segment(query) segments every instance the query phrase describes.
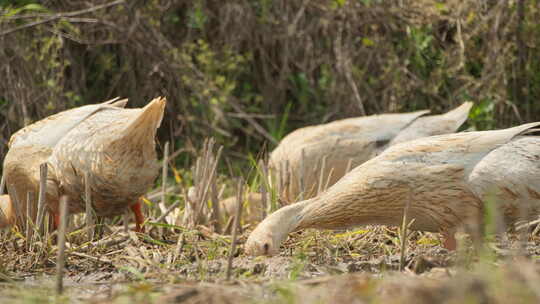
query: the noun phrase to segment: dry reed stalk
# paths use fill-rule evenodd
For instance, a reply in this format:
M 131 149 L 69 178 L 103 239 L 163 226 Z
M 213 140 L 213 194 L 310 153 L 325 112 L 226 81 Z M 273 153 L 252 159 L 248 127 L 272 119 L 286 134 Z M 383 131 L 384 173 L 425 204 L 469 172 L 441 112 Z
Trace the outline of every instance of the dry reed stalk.
M 34 214 L 35 206 L 33 202 L 34 202 L 34 195 L 32 191 L 27 192 L 26 203 L 26 227 L 25 236 L 26 250 L 30 250 L 31 245 L 33 238 L 33 234 L 34 224 L 32 218 Z
M 170 214 L 172 211 L 173 210 L 179 206 L 180 202 L 181 201 L 176 201 L 168 207 L 162 215 L 156 219 L 156 222 L 159 222 L 164 221 L 168 214 Z
M 527 251 L 528 233 L 528 229 L 523 229 L 524 230 L 521 230 L 518 239 L 519 237 L 519 245 L 518 249 L 519 251 L 517 252 L 519 256 L 527 256 Z M 520 217 L 525 219 L 529 219 L 530 210 L 527 207 L 527 203 L 521 199 L 518 202 Z M 494 208 L 496 213 L 497 211 L 498 213 L 498 209 Z
M 181 233 L 177 240 L 176 248 L 174 254 L 173 258 L 173 262 L 177 262 L 176 261 L 178 257 L 181 253 L 185 244 L 185 234 L 183 233 Z
M 12 201 L 12 206 L 14 207 L 16 220 L 15 225 L 19 228 L 21 232 L 24 231 L 24 223 L 25 223 L 22 212 L 19 197 L 15 187 L 10 184 L 6 184 L 6 185 L 8 189 L 8 193 L 10 194 L 10 198 Z
M 207 203 L 210 187 L 216 182 L 217 170 L 217 166 L 223 150 L 223 146 L 219 147 L 216 155 L 214 157 L 213 152 L 215 143 L 215 139 L 210 139 L 205 142 L 203 149 L 203 157 L 198 158 L 195 173 L 195 187 L 197 192 L 196 199 L 195 213 L 193 214 L 193 218 L 191 222 L 193 227 L 200 224 L 204 225 L 208 221 L 207 212 L 202 212 L 208 208 Z
M 60 200 L 60 225 L 58 231 L 58 248 L 56 270 L 57 274 L 56 279 L 56 293 L 60 295 L 63 291 L 63 277 L 65 262 L 65 241 L 66 231 L 68 218 L 67 197 L 63 195 Z
M 162 181 L 161 198 L 161 202 L 159 203 L 159 207 L 162 214 L 167 210 L 166 204 L 165 204 L 167 192 L 167 187 L 168 169 L 169 147 L 169 143 L 168 141 L 165 143 L 164 150 L 162 169 Z
M 156 223 L 163 222 L 165 219 L 170 213 L 171 212 L 180 205 L 180 201 L 176 201 L 168 207 L 155 221 Z M 151 226 L 148 231 L 148 235 L 155 227 L 156 229 L 156 226 Z M 165 223 L 167 224 L 166 220 Z M 160 228 L 162 227 L 157 227 Z
M 40 164 L 40 183 L 39 187 L 38 206 L 38 211 L 36 221 L 36 225 L 39 235 L 41 236 L 43 232 L 43 219 L 45 214 L 46 208 L 46 184 L 48 171 L 48 167 L 46 163 Z
M 197 197 L 199 200 L 197 204 L 196 215 L 195 213 L 196 224 L 205 224 L 207 217 L 202 222 L 204 214 L 203 215 L 203 210 L 205 210 L 207 206 L 207 196 L 210 184 L 212 179 L 211 174 L 209 170 L 212 170 L 213 164 L 213 157 L 212 153 L 215 142 L 213 139 L 208 140 L 203 153 L 203 157 L 201 161 L 202 166 L 202 170 L 200 172 L 199 180 L 201 187 L 197 187 L 198 191 L 198 195 Z
M 221 200 L 223 196 L 223 194 L 226 188 L 226 184 L 222 184 L 222 185 L 218 193 L 218 200 Z
M 51 236 L 50 235 L 50 214 L 46 211 L 43 218 L 43 226 L 44 236 L 42 240 L 42 245 L 38 255 L 36 256 L 41 256 L 45 254 L 47 254 L 46 258 L 48 258 L 48 253 L 50 252 L 48 249 L 49 241 Z
M 268 196 L 269 190 L 268 169 L 265 161 L 261 160 L 259 162 L 259 168 L 261 169 L 260 174 L 262 183 L 260 188 L 261 192 L 261 221 L 266 218 L 268 210 Z
M 346 174 L 351 171 L 352 167 L 351 169 L 353 160 L 352 158 L 349 158 L 346 169 L 345 174 Z
M 89 175 L 86 171 L 84 174 L 85 196 L 85 212 L 86 214 L 85 218 L 86 224 L 87 240 L 89 241 L 93 241 L 95 233 L 95 226 L 94 211 L 92 206 L 91 195 L 91 190 L 89 180 Z
M 326 191 L 328 189 L 330 181 L 334 172 L 334 168 L 333 166 L 330 170 L 326 180 L 325 185 L 323 189 L 323 191 Z
M 184 226 L 188 226 L 191 216 L 192 211 L 191 210 L 193 206 L 193 202 L 191 202 L 190 193 L 189 194 L 190 190 L 192 187 L 190 187 L 187 191 L 185 187 L 182 187 L 182 195 L 184 198 L 184 208 L 182 216 L 181 222 Z M 180 217 L 180 213 L 178 216 Z
M 70 251 L 70 255 L 78 256 L 81 257 L 98 262 L 105 263 L 113 265 L 115 264 L 110 260 L 102 256 L 98 256 L 96 257 L 86 254 L 72 251 L 71 253 Z
M 224 228 L 223 233 L 224 234 L 231 234 L 232 227 L 235 219 L 235 216 L 230 216 Z
M 403 216 L 402 220 L 401 231 L 400 240 L 401 238 L 400 258 L 399 271 L 403 271 L 403 270 L 405 266 L 406 248 L 407 241 L 408 235 L 408 229 L 410 226 L 414 221 L 414 219 L 413 218 L 409 224 L 408 221 L 408 213 L 410 206 L 410 205 L 412 198 L 412 190 L 410 190 L 409 193 L 409 197 L 406 202 L 403 212 Z
M 155 190 L 148 193 L 145 197 L 148 200 L 157 203 L 159 203 L 159 201 L 163 192 L 163 190 L 158 188 L 158 189 Z M 170 185 L 172 186 L 167 186 L 166 190 L 167 194 L 174 194 L 178 193 L 179 190 L 177 186 L 175 185 Z
M 198 209 L 198 206 L 200 191 L 198 188 L 201 182 L 202 177 L 202 158 L 198 157 L 195 162 L 195 166 L 192 172 L 193 176 L 193 184 L 194 186 L 189 189 L 186 198 L 187 203 L 184 212 L 184 225 L 191 228 L 195 227 L 197 222 L 196 215 L 195 215 Z M 206 148 L 207 142 L 205 140 L 203 148 L 204 152 Z
M 213 226 L 214 232 L 220 234 L 221 234 L 221 226 L 220 222 L 221 216 L 219 201 L 219 195 L 217 189 L 217 183 L 213 182 L 211 186 L 212 211 L 211 218 Z
M 270 168 L 271 174 L 272 174 L 271 178 L 274 178 L 276 181 L 276 191 L 279 197 L 283 192 L 284 194 L 284 181 L 283 176 L 284 162 L 279 162 L 281 163 L 275 164 L 273 165 L 278 167 L 276 168 Z M 277 170 L 277 174 L 274 173 L 275 170 Z
M 3 174 L 2 175 L 0 181 L 0 195 L 6 194 L 5 193 L 5 178 Z
M 285 160 L 284 164 L 283 181 L 283 186 L 282 191 L 284 192 L 280 192 L 280 197 L 282 193 L 285 193 L 285 195 L 288 199 L 290 196 L 290 190 L 292 177 L 292 173 L 290 169 L 290 164 L 289 160 Z
M 540 219 L 539 219 L 524 223 L 520 222 L 516 223 L 515 231 L 521 231 L 522 229 L 529 228 L 536 225 L 535 229 L 533 230 L 536 231 L 540 226 Z M 535 235 L 535 233 L 531 233 L 534 235 Z
M 317 195 L 321 193 L 323 189 L 323 186 L 324 172 L 326 168 L 326 163 L 327 155 L 324 155 L 321 160 L 321 168 L 319 178 L 317 193 Z
M 235 217 L 235 225 L 232 227 L 236 227 L 237 231 L 237 234 L 243 234 L 241 222 L 242 220 L 241 214 L 242 215 L 244 200 L 243 193 L 244 195 L 244 182 L 242 177 L 239 181 L 240 185 L 238 186 L 237 199 L 237 203 L 240 207 L 237 206 Z
M 238 182 L 237 191 L 237 205 L 235 217 L 234 222 L 232 229 L 232 238 L 226 273 L 226 281 L 230 280 L 231 274 L 234 255 L 236 249 L 237 241 L 237 236 L 239 232 L 239 227 L 241 223 L 241 217 L 243 205 L 242 199 L 243 187 L 243 179 L 239 178 Z
M 304 180 L 305 182 L 305 149 L 302 149 L 301 152 L 300 168 L 299 181 L 299 189 L 300 191 L 299 196 L 299 200 L 302 201 L 304 200 L 305 185 Z
M 539 221 L 535 224 L 537 224 L 532 232 L 531 235 L 535 236 L 539 234 L 538 233 L 540 230 L 540 225 L 538 225 L 539 222 L 540 224 L 540 220 L 536 220 Z
M 160 214 L 164 214 L 167 209 L 166 205 L 167 191 L 168 168 L 169 154 L 169 150 L 170 144 L 168 140 L 164 146 L 162 166 L 162 180 L 161 195 L 160 202 L 158 205 Z M 162 238 L 163 232 L 163 227 L 158 227 L 158 234 L 159 238 Z M 165 223 L 168 223 L 166 219 L 165 218 Z
M 128 240 L 129 240 L 129 236 L 123 235 L 117 235 L 118 232 L 114 232 L 106 238 L 105 239 L 101 239 L 97 241 L 85 244 L 77 249 L 85 251 L 93 248 L 104 247 L 111 247 L 122 243 Z

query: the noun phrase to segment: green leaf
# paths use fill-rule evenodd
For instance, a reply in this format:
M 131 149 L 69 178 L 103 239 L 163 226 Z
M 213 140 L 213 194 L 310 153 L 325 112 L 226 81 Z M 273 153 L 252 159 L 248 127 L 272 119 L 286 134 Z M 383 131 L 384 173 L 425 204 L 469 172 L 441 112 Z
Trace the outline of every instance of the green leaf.
M 362 38 L 362 44 L 367 47 L 370 47 L 375 45 L 374 41 L 366 37 Z
M 24 6 L 23 7 L 24 10 L 33 11 L 41 11 L 45 12 L 49 10 L 48 9 L 41 5 L 36 3 L 32 3 Z
M 5 13 L 3 17 L 11 17 L 16 15 L 24 11 L 38 11 L 47 12 L 48 10 L 44 7 L 39 4 L 33 3 L 20 7 L 14 8 L 10 8 L 6 9 L 7 12 Z

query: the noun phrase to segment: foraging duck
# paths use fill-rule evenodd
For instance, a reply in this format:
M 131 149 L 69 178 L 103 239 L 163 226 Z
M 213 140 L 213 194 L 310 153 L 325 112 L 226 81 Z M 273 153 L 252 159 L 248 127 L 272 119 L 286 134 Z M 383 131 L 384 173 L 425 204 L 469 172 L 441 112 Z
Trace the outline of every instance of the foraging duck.
M 295 202 L 298 198 L 307 199 L 315 196 L 323 185 L 330 186 L 336 183 L 349 169 L 354 168 L 379 154 L 387 148 L 398 143 L 418 138 L 455 132 L 465 121 L 473 104 L 469 101 L 453 110 L 441 115 L 424 116 L 429 110 L 398 114 L 385 114 L 345 119 L 315 126 L 310 126 L 298 129 L 287 135 L 271 153 L 269 161 L 269 167 L 273 176 L 282 178 L 283 187 L 280 194 L 281 200 L 287 203 Z
M 453 250 L 456 245 L 453 235 L 458 227 L 463 227 L 475 240 L 479 240 L 482 212 L 487 202 L 498 210 L 507 224 L 519 219 L 534 218 L 540 210 L 540 121 L 507 129 L 451 134 L 428 137 L 402 143 L 391 147 L 378 156 L 355 168 L 329 189 L 316 197 L 281 208 L 262 221 L 250 235 L 246 244 L 246 251 L 252 255 L 275 254 L 290 232 L 306 228 L 335 229 L 367 224 L 400 225 L 406 204 L 409 203 L 407 219 L 414 219 L 411 229 L 416 230 L 442 232 L 446 239 L 443 246 Z
M 69 212 L 74 213 L 81 212 L 85 209 L 84 196 L 84 175 L 88 173 L 94 211 L 99 216 L 112 216 L 122 214 L 127 206 L 134 211 L 138 231 L 142 230 L 141 224 L 144 220 L 139 199 L 152 184 L 158 174 L 157 156 L 155 150 L 155 135 L 163 116 L 166 100 L 162 98 L 156 98 L 143 108 L 135 109 L 124 109 L 125 101 L 87 106 L 60 113 L 56 118 L 52 117 L 36 123 L 32 131 L 24 131 L 12 139 L 13 144 L 8 153 L 15 154 L 4 161 L 4 169 L 7 183 L 15 186 L 17 194 L 36 190 L 35 183 L 39 181 L 37 173 L 40 163 L 45 159 L 48 165 L 47 192 L 47 202 L 50 210 L 54 215 L 59 215 L 59 199 L 63 194 L 69 197 Z M 29 156 L 32 162 L 27 165 L 20 165 L 21 156 Z M 22 139 L 27 143 L 24 148 L 14 149 Z
M 245 208 L 242 214 L 242 218 L 245 223 L 250 223 L 261 222 L 262 218 L 263 199 L 261 194 L 256 192 L 249 192 L 243 200 L 248 203 L 245 204 Z M 237 202 L 237 196 L 231 196 L 219 202 L 221 209 L 226 216 L 231 217 L 236 214 Z
M 87 105 L 57 113 L 25 127 L 12 135 L 8 144 L 9 149 L 4 159 L 3 166 L 3 172 L 9 194 L 1 197 L 0 206 L 4 212 L 4 217 L 0 216 L 0 228 L 15 224 L 16 215 L 12 201 L 19 203 L 19 209 L 22 215 L 26 216 L 26 194 L 31 191 L 36 197 L 39 192 L 40 165 L 46 162 L 51 155 L 54 148 L 61 138 L 90 116 L 104 108 L 109 107 L 123 108 L 128 100 L 116 98 L 100 104 Z M 58 194 L 49 188 L 46 194 L 46 200 L 51 204 L 58 204 Z M 31 208 L 33 214 L 29 215 L 35 223 L 37 208 Z

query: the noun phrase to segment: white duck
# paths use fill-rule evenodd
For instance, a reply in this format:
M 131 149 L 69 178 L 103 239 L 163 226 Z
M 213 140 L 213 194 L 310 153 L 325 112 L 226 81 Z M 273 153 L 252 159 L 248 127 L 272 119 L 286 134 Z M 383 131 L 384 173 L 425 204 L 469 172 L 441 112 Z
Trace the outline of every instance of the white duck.
M 36 193 L 39 182 L 39 165 L 46 161 L 49 168 L 47 183 L 47 206 L 54 216 L 58 225 L 59 199 L 63 194 L 69 197 L 69 209 L 73 214 L 85 210 L 84 195 L 84 174 L 88 174 L 94 210 L 98 216 L 110 216 L 122 214 L 125 209 L 129 207 L 134 211 L 138 231 L 142 231 L 143 216 L 141 211 L 139 198 L 147 191 L 159 173 L 155 148 L 155 135 L 163 116 L 166 102 L 164 98 L 156 98 L 143 108 L 135 109 L 123 109 L 126 100 L 82 107 L 57 114 L 35 123 L 18 132 L 12 137 L 9 151 L 4 162 L 4 172 L 7 184 L 13 186 L 19 197 L 30 191 Z M 0 223 L 12 223 L 13 212 L 0 219 Z M 4 199 L 0 201 L 12 205 L 13 200 Z M 3 207 L 2 209 L 10 211 L 15 209 Z
M 411 229 L 443 233 L 446 238 L 444 245 L 449 249 L 454 249 L 456 244 L 453 235 L 458 227 L 463 226 L 474 238 L 478 238 L 484 206 L 487 200 L 496 206 L 508 224 L 519 219 L 536 216 L 540 209 L 540 121 L 508 129 L 450 134 L 423 138 L 395 145 L 376 157 L 354 169 L 333 186 L 317 197 L 284 207 L 272 214 L 259 224 L 249 237 L 245 247 L 247 252 L 254 255 L 275 254 L 290 232 L 304 228 L 335 229 L 368 224 L 400 225 L 407 201 L 411 202 L 407 217 L 415 220 Z
M 426 110 L 408 113 L 374 115 L 340 120 L 320 125 L 305 127 L 294 131 L 286 136 L 272 152 L 269 159 L 270 171 L 274 177 L 282 177 L 284 186 L 280 194 L 281 200 L 285 203 L 293 203 L 299 198 L 307 199 L 316 196 L 322 176 L 322 186 L 330 186 L 334 184 L 351 169 L 369 160 L 394 144 L 418 138 L 455 132 L 465 121 L 472 106 L 472 102 L 466 102 L 457 108 L 442 115 L 422 116 L 430 112 Z M 302 188 L 299 175 L 303 175 Z M 324 165 L 322 159 L 325 158 Z
M 28 192 L 33 192 L 35 196 L 39 193 L 40 165 L 46 163 L 57 143 L 69 132 L 90 116 L 103 109 L 111 107 L 122 108 L 126 105 L 127 99 L 114 98 L 114 99 L 98 104 L 87 105 L 57 113 L 38 121 L 19 130 L 11 136 L 8 146 L 9 150 L 3 161 L 3 172 L 10 195 L 0 195 L 0 207 L 4 213 L 0 215 L 0 228 L 15 224 L 16 213 L 13 205 L 15 192 L 20 206 L 21 215 L 26 217 L 26 196 Z M 58 204 L 58 194 L 51 189 L 47 190 L 47 201 L 51 204 Z M 34 222 L 37 208 L 31 208 L 35 213 L 30 215 Z

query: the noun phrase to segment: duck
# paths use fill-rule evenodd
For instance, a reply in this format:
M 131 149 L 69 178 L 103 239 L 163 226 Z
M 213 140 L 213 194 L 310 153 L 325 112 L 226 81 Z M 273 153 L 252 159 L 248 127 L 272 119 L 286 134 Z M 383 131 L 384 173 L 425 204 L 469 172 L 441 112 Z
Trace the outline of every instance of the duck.
M 244 210 L 242 213 L 242 221 L 245 223 L 257 223 L 262 220 L 263 204 L 263 199 L 261 193 L 254 192 L 250 192 L 246 194 L 244 199 L 245 203 L 244 206 Z M 219 204 L 225 216 L 229 218 L 236 214 L 237 202 L 237 196 L 231 196 L 226 198 L 219 201 Z M 223 219 L 222 222 L 226 222 Z
M 487 205 L 494 206 L 506 224 L 534 218 L 540 210 L 540 121 L 506 129 L 457 133 L 427 137 L 396 144 L 372 159 L 355 168 L 327 190 L 315 197 L 283 207 L 270 215 L 251 232 L 245 245 L 245 251 L 252 255 L 272 255 L 279 252 L 280 245 L 290 232 L 308 228 L 323 229 L 341 229 L 368 224 L 397 226 L 401 223 L 407 205 L 407 219 L 414 219 L 410 229 L 443 233 L 443 247 L 453 251 L 456 247 L 455 232 L 461 228 L 470 235 L 473 241 L 481 239 L 481 232 L 483 213 Z
M 128 100 L 117 97 L 99 104 L 93 104 L 71 109 L 54 114 L 27 126 L 19 130 L 12 135 L 8 143 L 8 150 L 3 163 L 3 172 L 9 194 L 0 196 L 0 208 L 3 212 L 0 216 L 0 228 L 5 228 L 16 224 L 16 212 L 12 202 L 18 202 L 22 216 L 29 216 L 35 223 L 37 208 L 30 208 L 34 214 L 26 215 L 26 193 L 31 192 L 35 195 L 39 194 L 40 172 L 40 165 L 47 162 L 55 146 L 63 136 L 78 125 L 79 123 L 104 107 L 113 107 L 124 108 Z M 50 188 L 46 195 L 46 201 L 51 202 L 58 201 L 57 193 L 52 193 Z
M 271 153 L 269 157 L 269 170 L 273 180 L 280 178 L 283 185 L 280 190 L 279 197 L 282 202 L 287 204 L 316 196 L 319 191 L 334 184 L 351 169 L 356 167 L 379 154 L 387 148 L 399 143 L 418 138 L 455 132 L 466 120 L 473 103 L 467 102 L 444 114 L 427 116 L 429 109 L 407 113 L 394 113 L 343 119 L 324 124 L 300 128 L 285 136 Z M 299 176 L 303 176 L 302 182 Z
M 155 147 L 155 136 L 164 114 L 166 98 L 157 97 L 143 108 L 129 109 L 123 108 L 128 100 L 114 100 L 99 104 L 85 106 L 62 112 L 37 122 L 14 134 L 10 140 L 9 150 L 4 161 L 4 172 L 7 186 L 11 185 L 17 194 L 32 191 L 37 194 L 39 182 L 39 164 L 47 162 L 48 172 L 46 190 L 47 207 L 54 216 L 56 227 L 59 223 L 59 198 L 65 195 L 68 199 L 68 209 L 71 214 L 85 211 L 85 203 L 83 198 L 85 191 L 84 177 L 87 173 L 91 193 L 93 208 L 97 216 L 113 216 L 123 214 L 127 207 L 135 213 L 136 231 L 143 231 L 142 225 L 144 221 L 140 198 L 153 183 L 159 172 Z M 3 199 L 4 204 L 10 204 L 13 211 L 14 193 L 9 193 L 9 200 Z M 10 223 L 11 219 L 4 218 L 0 222 Z

